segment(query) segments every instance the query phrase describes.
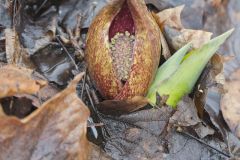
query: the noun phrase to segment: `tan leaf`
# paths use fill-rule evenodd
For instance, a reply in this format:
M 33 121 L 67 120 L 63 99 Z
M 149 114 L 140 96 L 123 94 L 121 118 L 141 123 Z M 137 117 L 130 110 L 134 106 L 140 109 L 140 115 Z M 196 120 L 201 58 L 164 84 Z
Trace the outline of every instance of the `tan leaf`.
M 170 46 L 174 49 L 177 50 L 185 45 L 190 42 L 193 44 L 193 48 L 198 48 L 200 47 L 208 41 L 210 40 L 212 33 L 201 30 L 199 30 L 185 29 L 181 22 L 181 13 L 184 7 L 184 5 L 164 10 L 154 15 L 155 18 L 159 26 L 163 32 L 169 46 Z
M 21 93 L 33 94 L 38 92 L 40 89 L 42 87 L 48 83 L 46 81 L 38 80 L 34 80 L 31 78 L 32 70 L 31 70 L 24 68 L 18 67 L 11 65 L 7 65 L 0 68 L 0 98 L 12 96 L 16 94 L 16 93 L 20 94 Z
M 58 160 L 87 159 L 88 151 L 88 142 L 86 138 L 87 120 L 89 113 L 88 109 L 78 97 L 76 93 L 76 86 L 80 79 L 82 78 L 83 74 L 79 74 L 70 84 L 67 88 L 46 102 L 37 110 L 27 117 L 21 120 L 14 117 L 0 117 L 0 155 L 0 159 L 9 160 L 17 159 L 20 160 L 28 160 L 45 159 Z
M 221 100 L 221 108 L 223 116 L 229 127 L 234 134 L 239 138 L 240 138 L 240 98 L 240 69 L 237 70 L 237 71 L 233 73 L 232 78 L 233 76 L 233 80 L 231 81 L 226 81 L 224 86 L 227 91 L 227 92 L 223 97 Z
M 182 29 L 180 32 L 180 34 L 175 36 L 174 38 L 173 36 L 171 41 L 173 42 L 174 49 L 178 49 L 185 45 L 186 44 L 190 42 L 192 43 L 194 49 L 195 48 L 200 48 L 200 47 L 211 39 L 212 33 L 200 30 Z
M 182 5 L 177 7 L 164 10 L 158 13 L 157 16 L 159 17 L 157 21 L 159 25 L 161 28 L 162 29 L 164 25 L 167 25 L 171 27 L 180 29 L 184 27 L 183 26 L 181 22 L 181 18 L 180 16 L 182 11 L 184 7 L 184 5 Z

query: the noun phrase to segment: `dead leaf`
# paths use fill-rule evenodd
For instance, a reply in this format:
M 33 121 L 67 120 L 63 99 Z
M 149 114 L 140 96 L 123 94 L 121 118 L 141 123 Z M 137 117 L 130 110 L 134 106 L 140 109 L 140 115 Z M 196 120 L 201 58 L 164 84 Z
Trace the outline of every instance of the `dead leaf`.
M 114 117 L 108 116 L 104 117 L 103 122 L 105 124 L 104 128 L 105 128 L 110 137 L 105 137 L 106 139 L 104 149 L 108 155 L 109 155 L 114 159 L 162 159 L 165 151 L 164 147 L 165 139 L 164 133 L 169 119 L 172 114 L 172 109 L 168 107 L 164 107 L 159 109 L 152 109 L 139 111 L 118 117 Z
M 51 43 L 51 41 L 55 38 L 57 23 L 57 11 L 56 6 L 52 6 L 40 12 L 41 14 L 36 17 L 38 18 L 34 17 L 34 15 L 39 13 L 33 13 L 32 9 L 35 11 L 38 9 L 33 9 L 35 5 L 25 1 L 23 1 L 19 7 L 20 7 L 18 13 L 15 18 L 18 22 L 15 27 L 16 30 L 19 35 L 19 37 L 21 44 L 26 50 L 28 54 L 28 56 L 33 55 L 37 50 L 46 46 Z M 37 7 L 36 3 L 35 7 Z
M 88 160 L 111 160 L 112 158 L 105 153 L 102 149 L 102 148 L 92 143 L 90 143 L 91 148 L 91 152 L 89 156 Z
M 184 7 L 183 5 L 177 7 L 164 10 L 160 12 L 154 16 L 157 22 L 164 34 L 169 46 L 176 50 L 177 50 L 185 45 L 190 42 L 193 44 L 193 48 L 198 48 L 200 47 L 208 41 L 210 40 L 212 33 L 201 30 L 197 30 L 187 29 L 184 28 L 181 22 L 181 16 L 180 16 Z
M 170 121 L 170 123 L 174 123 L 179 125 L 182 126 L 193 126 L 201 122 L 197 114 L 197 111 L 194 103 L 193 100 L 188 97 L 184 97 L 182 101 L 180 101 L 178 105 L 177 110 L 171 118 Z
M 162 52 L 162 54 L 166 60 L 167 59 L 170 58 L 171 54 L 166 40 L 161 30 L 160 31 L 160 37 Z M 152 13 L 152 14 L 159 26 L 160 27 L 161 26 L 161 22 L 157 15 L 154 13 Z
M 45 77 L 48 81 L 56 83 L 58 85 L 62 86 L 66 86 L 71 79 L 72 79 L 74 75 L 73 74 L 74 70 L 76 70 L 75 66 L 73 62 L 67 53 L 62 48 L 62 46 L 56 43 L 52 43 L 41 49 L 37 50 L 34 55 L 31 55 L 31 59 L 35 66 L 36 66 L 36 70 Z M 70 55 L 70 56 L 74 57 L 74 50 L 71 48 L 66 47 Z
M 170 27 L 178 29 L 182 29 L 183 27 L 182 23 L 181 22 L 181 18 L 180 16 L 182 11 L 184 7 L 184 5 L 182 5 L 174 8 L 166 9 L 158 13 L 157 15 L 159 18 L 158 17 L 157 21 L 161 29 L 163 30 L 163 28 L 166 24 L 167 25 Z
M 138 96 L 136 96 L 131 99 L 127 100 L 106 100 L 98 104 L 98 110 L 103 113 L 105 114 L 118 115 L 129 113 L 137 110 L 143 107 L 148 104 L 148 100 L 144 97 Z
M 40 89 L 42 87 L 45 85 L 46 85 L 46 81 L 39 80 L 35 80 L 31 79 L 32 70 L 26 69 L 27 68 L 16 67 L 12 65 L 7 65 L 0 68 L 0 98 L 13 96 L 13 95 L 22 93 L 31 94 L 37 93 Z
M 174 160 L 188 160 L 203 159 L 207 160 L 214 159 L 218 160 L 222 159 L 226 159 L 226 156 L 222 155 L 217 152 L 216 152 L 205 145 L 193 139 L 182 134 L 177 133 L 175 132 L 171 132 L 168 136 L 169 141 L 168 145 L 169 151 L 169 153 L 167 154 L 165 159 Z M 223 152 L 227 147 L 224 143 L 218 140 L 217 138 L 212 137 L 210 138 L 205 138 L 204 142 Z
M 227 93 L 224 94 L 222 99 L 221 100 L 221 108 L 223 116 L 228 125 L 233 133 L 239 138 L 240 138 L 240 98 L 239 100 L 240 94 L 240 69 L 237 70 L 237 71 L 232 74 L 233 81 L 227 81 L 224 86 L 225 90 L 226 88 Z
M 76 93 L 76 86 L 84 74 L 79 74 L 70 84 L 67 88 L 46 102 L 37 110 L 27 117 L 21 120 L 14 117 L 0 117 L 0 144 L 1 142 L 0 151 L 0 159 L 9 160 L 17 159 L 20 160 L 33 159 L 31 160 L 41 159 L 62 160 L 69 159 L 87 159 L 88 153 L 88 142 L 86 138 L 87 123 L 87 119 L 89 115 L 89 111 L 82 101 L 78 97 Z
M 199 48 L 204 44 L 210 40 L 211 38 L 212 33 L 201 30 L 182 29 L 180 31 L 175 29 L 168 26 L 164 26 L 164 32 L 167 40 L 175 50 L 177 50 L 186 44 L 190 42 L 192 43 L 194 49 L 195 48 Z

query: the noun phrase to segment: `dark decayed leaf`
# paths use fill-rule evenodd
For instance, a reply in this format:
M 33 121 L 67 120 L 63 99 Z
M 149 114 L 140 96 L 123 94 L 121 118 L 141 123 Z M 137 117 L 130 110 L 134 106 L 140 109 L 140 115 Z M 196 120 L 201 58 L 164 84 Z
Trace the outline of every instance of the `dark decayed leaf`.
M 179 125 L 180 126 L 193 126 L 201 122 L 197 114 L 197 111 L 195 106 L 193 100 L 188 97 L 184 97 L 182 101 L 179 102 L 177 111 L 174 114 L 171 118 L 170 121 L 170 123 L 174 123 Z
M 208 125 L 204 124 L 200 118 L 198 117 L 198 113 L 195 105 L 193 100 L 192 99 L 188 97 L 184 97 L 182 101 L 178 104 L 177 110 L 170 119 L 169 122 L 174 125 L 182 128 L 186 130 L 191 130 L 192 134 L 195 134 L 202 139 L 207 136 L 209 135 L 213 135 L 214 131 L 214 130 L 209 127 Z
M 198 159 L 204 159 L 209 160 L 207 159 L 216 160 L 225 160 L 227 157 L 209 148 L 205 145 L 183 134 L 175 133 L 177 132 L 173 132 L 168 135 L 169 141 L 168 147 L 169 149 L 169 154 L 165 156 L 167 157 L 164 159 L 169 160 L 175 160 Z M 212 138 L 207 138 L 204 140 L 206 144 L 213 146 L 219 150 L 222 150 L 227 148 L 225 144 L 224 143 L 219 141 L 218 139 L 211 137 Z
M 56 6 L 53 6 L 47 9 L 40 15 L 36 18 L 35 19 L 34 14 L 31 10 L 31 9 L 34 5 L 35 4 L 30 5 L 29 6 L 28 1 L 21 1 L 20 7 L 19 14 L 17 14 L 17 18 L 18 22 L 16 26 L 16 31 L 18 32 L 21 43 L 26 49 L 29 55 L 33 54 L 39 49 L 46 46 L 47 45 L 52 41 L 55 36 L 57 24 L 57 11 Z
M 166 128 L 168 120 L 172 113 L 172 109 L 165 107 L 160 109 L 153 109 L 140 111 L 126 115 L 123 115 L 119 117 L 105 117 L 103 122 L 105 125 L 104 127 L 110 136 L 106 140 L 105 144 L 104 149 L 108 155 L 109 155 L 114 159 L 162 159 L 165 148 L 164 145 L 165 144 L 164 137 L 164 132 Z
M 45 103 L 37 110 L 22 120 L 9 116 L 1 116 L 0 119 L 0 144 L 1 142 L 0 151 L 0 159 L 8 160 L 17 159 L 21 160 L 32 159 L 36 160 L 41 159 L 50 159 L 54 160 L 65 159 L 87 159 L 88 153 L 88 143 L 86 136 L 87 119 L 89 115 L 88 109 L 78 97 L 76 93 L 76 85 L 82 77 L 82 73 L 75 78 L 65 90 L 59 93 Z
M 32 62 L 34 63 L 36 67 L 38 72 L 40 73 L 51 82 L 53 82 L 61 86 L 63 86 L 67 84 L 73 77 L 73 73 L 76 68 L 75 67 L 69 56 L 65 51 L 59 44 L 53 43 L 39 50 L 33 55 L 31 57 Z M 68 50 L 71 55 L 73 54 L 73 49 L 69 48 Z
M 88 159 L 91 160 L 111 160 L 112 158 L 105 153 L 102 149 L 102 148 L 92 143 L 90 143 L 91 149 L 91 151 Z

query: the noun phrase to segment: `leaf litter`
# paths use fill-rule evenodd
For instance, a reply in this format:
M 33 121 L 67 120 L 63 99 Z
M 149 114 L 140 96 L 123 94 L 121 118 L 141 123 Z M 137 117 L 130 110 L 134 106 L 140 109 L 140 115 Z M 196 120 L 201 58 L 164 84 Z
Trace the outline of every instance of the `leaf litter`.
M 29 103 L 16 103 L 16 109 L 20 106 L 34 106 L 33 110 L 25 112 L 21 119 L 6 115 L 6 111 L 0 110 L 1 124 L 1 140 L 0 159 L 12 159 L 21 155 L 23 159 L 39 159 L 43 158 L 52 159 L 87 159 L 89 142 L 86 138 L 87 118 L 89 114 L 87 108 L 76 95 L 76 84 L 81 79 L 81 74 L 75 78 L 65 90 L 61 91 L 79 71 L 73 71 L 77 68 L 74 63 L 79 67 L 81 71 L 85 70 L 82 60 L 78 55 L 84 52 L 84 37 L 86 29 L 100 8 L 107 4 L 106 0 L 98 1 L 80 1 L 73 0 L 60 2 L 56 4 L 52 1 L 42 1 L 36 2 L 32 1 L 20 2 L 24 7 L 13 11 L 18 14 L 13 21 L 10 14 L 0 14 L 0 59 L 7 60 L 5 49 L 1 44 L 11 49 L 9 36 L 5 33 L 13 24 L 17 30 L 18 36 L 14 30 L 9 30 L 12 35 L 17 50 L 8 51 L 7 55 L 17 55 L 17 61 L 11 61 L 15 65 L 26 66 L 36 70 L 42 75 L 41 80 L 32 80 L 35 85 L 41 82 L 40 88 L 30 91 L 24 87 L 31 87 L 31 85 L 24 86 L 22 90 L 16 90 L 17 84 L 25 84 L 25 80 L 19 79 L 14 75 L 6 93 L 1 99 L 9 98 L 24 99 Z M 92 141 L 100 145 L 91 144 L 90 159 L 197 159 L 224 159 L 228 157 L 239 156 L 239 140 L 229 132 L 228 126 L 237 137 L 237 118 L 230 116 L 238 106 L 226 111 L 224 107 L 229 106 L 223 99 L 220 107 L 221 96 L 231 96 L 236 94 L 231 90 L 225 95 L 219 88 L 219 81 L 211 82 L 217 77 L 208 77 L 223 63 L 217 60 L 212 68 L 210 63 L 203 72 L 194 92 L 190 96 L 186 96 L 179 105 L 177 111 L 166 107 L 153 109 L 148 106 L 129 114 L 124 113 L 131 111 L 133 107 L 125 102 L 107 102 L 107 107 L 126 106 L 125 112 L 119 111 L 118 116 L 104 115 L 96 111 L 97 116 L 93 118 L 95 123 L 103 123 L 103 126 L 97 127 L 101 140 Z M 228 29 L 230 25 L 223 25 L 217 19 L 226 9 L 226 15 L 235 18 L 230 22 L 236 26 L 240 24 L 235 21 L 236 15 L 234 9 L 228 9 L 237 1 L 231 0 L 227 6 L 224 2 L 210 3 L 202 0 L 185 2 L 181 1 L 163 1 L 145 0 L 159 10 L 185 4 L 181 18 L 184 22 L 180 22 L 180 7 L 169 10 L 175 14 L 170 15 L 169 21 L 161 22 L 163 35 L 162 40 L 167 42 L 162 46 L 164 58 L 168 59 L 173 51 L 178 49 L 190 41 L 194 43 L 195 48 L 206 42 L 212 36 L 209 32 L 192 30 L 182 27 L 197 29 L 205 28 L 215 34 L 219 34 Z M 102 101 L 89 80 L 83 80 L 79 83 L 83 88 L 83 100 L 88 106 L 93 107 L 98 103 L 95 96 Z M 219 51 L 236 55 L 237 47 L 235 40 L 237 36 L 235 36 Z M 231 75 L 238 66 L 238 58 L 234 58 L 224 66 L 225 75 Z M 7 1 L 1 0 L 0 13 L 10 13 L 6 10 L 11 6 Z M 224 89 L 229 90 L 235 82 L 231 77 Z M 220 7 L 221 11 L 209 13 L 209 8 Z M 18 74 L 25 75 L 27 74 L 24 68 L 16 69 Z M 217 112 L 210 112 L 208 106 L 217 108 Z M 23 60 L 30 57 L 34 66 Z M 88 98 L 86 93 L 88 89 L 92 97 Z M 56 60 L 47 62 L 49 56 Z M 203 92 L 205 93 L 203 97 L 196 97 Z M 70 58 L 66 51 L 68 51 L 75 62 Z M 7 71 L 9 66 L 0 69 Z M 209 80 L 204 79 L 204 72 Z M 166 10 L 157 14 L 170 12 Z M 220 29 L 212 27 L 221 25 Z M 219 18 L 226 22 L 227 18 Z M 206 80 L 205 88 L 201 88 Z M 45 84 L 46 79 L 51 84 Z M 29 75 L 24 78 L 32 79 Z M 0 108 L 4 108 L 1 101 Z M 15 112 L 20 113 L 21 109 Z M 55 37 L 60 37 L 60 41 Z M 87 84 L 91 87 L 86 88 Z M 89 101 L 94 101 L 94 104 Z

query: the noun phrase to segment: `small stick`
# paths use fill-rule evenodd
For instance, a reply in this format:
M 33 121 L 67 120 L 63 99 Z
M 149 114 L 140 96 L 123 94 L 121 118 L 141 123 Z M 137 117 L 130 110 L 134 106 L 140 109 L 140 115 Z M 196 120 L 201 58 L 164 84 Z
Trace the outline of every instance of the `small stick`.
M 80 71 L 78 67 L 68 51 L 61 41 L 57 35 L 56 38 L 57 40 L 63 48 L 64 50 L 67 54 L 71 60 L 73 64 L 74 64 L 77 71 L 79 72 Z M 98 133 L 95 127 L 93 125 L 91 128 L 91 132 L 92 131 L 95 138 L 97 139 L 98 137 Z M 88 123 L 90 123 L 90 124 L 94 123 L 92 118 L 90 117 L 88 117 Z M 87 93 L 89 94 L 88 91 L 87 89 Z M 86 75 L 85 76 L 86 78 Z
M 102 123 L 91 123 L 93 124 L 89 123 L 87 126 L 88 127 L 101 127 L 105 125 Z
M 39 13 L 39 12 L 47 2 L 49 0 L 45 0 L 40 6 L 35 13 L 35 15 Z
M 177 132 L 182 134 L 195 140 L 202 144 L 203 144 L 212 149 L 223 155 L 228 158 L 232 157 L 226 153 L 225 153 L 222 151 L 208 144 L 202 140 L 190 134 L 189 134 L 177 129 Z
M 79 72 L 79 69 L 74 60 L 68 51 L 59 38 L 59 35 L 57 35 L 56 38 L 59 43 L 67 54 L 74 65 L 77 71 Z
M 86 80 L 86 73 L 85 71 L 84 80 L 83 78 L 83 83 L 81 91 L 81 100 L 83 97 L 83 93 L 85 88 Z

